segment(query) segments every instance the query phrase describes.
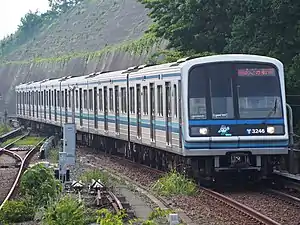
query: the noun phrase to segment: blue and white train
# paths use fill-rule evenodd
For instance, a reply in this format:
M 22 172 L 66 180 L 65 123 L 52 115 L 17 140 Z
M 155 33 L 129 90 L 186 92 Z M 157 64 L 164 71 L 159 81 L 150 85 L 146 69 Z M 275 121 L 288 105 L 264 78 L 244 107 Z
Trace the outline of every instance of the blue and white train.
M 123 153 L 134 160 L 159 168 L 188 166 L 196 177 L 214 178 L 223 171 L 241 171 L 261 177 L 271 172 L 274 164 L 278 163 L 282 157 L 287 155 L 289 142 L 283 64 L 276 59 L 262 56 L 237 54 L 235 55 L 220 55 L 178 60 L 177 62 L 160 65 L 145 65 L 114 72 L 100 72 L 82 76 L 71 76 L 21 84 L 16 87 L 17 101 L 16 109 L 18 118 L 22 121 L 29 121 L 36 124 L 48 124 L 59 128 L 65 123 L 75 122 L 78 138 L 88 137 L 95 146 Z

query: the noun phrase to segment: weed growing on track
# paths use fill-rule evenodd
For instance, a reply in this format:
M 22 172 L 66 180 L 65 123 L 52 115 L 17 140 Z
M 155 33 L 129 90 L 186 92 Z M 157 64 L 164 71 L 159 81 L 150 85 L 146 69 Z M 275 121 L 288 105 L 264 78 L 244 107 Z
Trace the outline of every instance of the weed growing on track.
M 0 125 L 0 136 L 12 130 L 12 128 L 6 125 Z
M 5 141 L 6 142 L 1 143 L 0 147 L 4 147 L 13 142 L 21 137 L 22 136 L 19 136 L 12 138 Z
M 86 183 L 91 183 L 92 181 L 92 179 L 97 180 L 99 180 L 100 179 L 103 184 L 107 186 L 109 183 L 109 174 L 106 172 L 102 171 L 98 169 L 92 169 L 94 170 L 89 170 L 85 172 L 81 175 L 80 180 L 81 180 Z
M 49 150 L 49 153 L 48 158 L 51 164 L 52 163 L 58 163 L 59 159 L 59 149 L 57 148 L 53 148 Z
M 41 137 L 27 136 L 29 137 L 25 137 L 25 138 L 20 140 L 15 143 L 15 145 L 16 147 L 21 146 L 33 146 L 37 144 L 45 138 Z
M 171 171 L 154 183 L 155 184 L 151 187 L 153 191 L 154 191 L 160 195 L 170 197 L 168 196 L 181 195 L 186 195 L 190 196 L 191 195 L 195 195 L 197 191 L 197 187 L 195 183 L 192 180 L 188 179 L 183 175 L 174 170 Z

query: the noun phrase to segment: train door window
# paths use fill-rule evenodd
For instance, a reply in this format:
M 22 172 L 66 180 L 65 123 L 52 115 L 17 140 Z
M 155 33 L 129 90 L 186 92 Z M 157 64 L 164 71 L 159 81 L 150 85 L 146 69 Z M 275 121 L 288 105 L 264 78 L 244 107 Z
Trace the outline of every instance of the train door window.
M 163 92 L 162 85 L 158 85 L 157 88 L 157 108 L 158 116 L 163 116 Z
M 82 111 L 82 105 L 83 107 L 82 102 L 82 88 L 80 88 L 79 91 L 79 103 L 80 117 L 80 126 L 84 125 L 83 124 Z
M 44 92 L 42 90 L 41 95 L 41 104 L 43 107 L 44 103 Z
M 111 88 L 109 88 L 109 109 L 112 113 L 113 111 L 113 89 Z
M 35 92 L 36 106 L 36 113 L 38 119 L 39 116 L 39 92 L 37 91 Z
M 130 87 L 130 113 L 133 114 L 135 113 L 135 94 L 134 87 Z
M 46 90 L 44 90 L 43 103 L 44 101 L 44 119 L 46 119 L 46 106 L 47 102 L 45 101 L 47 101 Z
M 35 93 L 33 90 L 31 94 L 32 94 L 32 109 L 33 117 L 35 117 L 35 97 L 34 99 L 35 95 Z
M 71 90 L 69 90 L 68 93 L 68 106 L 70 109 L 72 105 L 71 96 Z
M 103 96 L 102 89 L 99 89 L 99 110 L 102 111 L 103 111 Z
M 115 125 L 115 129 L 116 133 L 119 133 L 120 131 L 119 116 L 119 87 L 117 86 L 115 86 L 115 122 L 116 120 Z
M 212 119 L 225 119 L 234 118 L 233 96 L 232 81 L 232 69 L 231 65 L 227 64 L 221 64 L 217 66 L 213 65 L 207 65 L 206 72 L 209 76 L 210 91 L 212 116 Z M 222 71 L 222 76 L 220 76 L 220 71 Z
M 174 111 L 173 109 L 174 113 L 174 118 L 177 118 L 178 102 L 177 91 L 177 86 L 175 83 L 173 87 L 173 91 L 174 99 L 173 97 L 174 101 Z
M 57 106 L 60 107 L 61 106 L 60 99 L 60 91 L 57 91 Z
M 78 96 L 78 90 L 76 90 L 75 93 L 76 97 L 75 98 L 75 106 L 77 110 L 78 108 L 78 99 L 79 101 Z
M 61 94 L 62 98 L 62 102 L 61 107 L 64 107 L 64 98 L 65 100 L 64 95 L 64 91 L 61 91 L 62 95 Z
M 122 113 L 126 113 L 127 112 L 126 97 L 127 97 L 126 94 L 126 88 L 121 88 L 121 111 Z
M 65 94 L 64 98 L 65 104 L 65 123 L 68 123 L 68 91 L 69 90 L 65 89 Z
M 84 97 L 83 95 L 83 108 L 86 109 L 87 109 L 87 90 L 84 90 L 83 93 Z
M 143 88 L 143 113 L 144 115 L 148 115 L 148 88 L 149 87 L 145 86 Z
M 93 95 L 94 99 L 93 97 L 94 103 L 94 126 L 97 130 L 98 126 L 98 113 L 97 98 L 98 100 L 97 95 L 97 89 L 98 88 L 94 87 L 94 97 Z
M 93 110 L 93 90 L 91 89 L 89 89 L 89 94 L 88 99 L 89 97 L 89 110 Z

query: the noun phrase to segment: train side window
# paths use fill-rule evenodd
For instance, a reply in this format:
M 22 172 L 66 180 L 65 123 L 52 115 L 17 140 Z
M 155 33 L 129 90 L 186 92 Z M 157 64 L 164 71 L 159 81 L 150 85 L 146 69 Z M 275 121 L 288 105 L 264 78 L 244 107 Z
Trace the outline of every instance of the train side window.
M 84 102 L 84 107 L 82 108 L 87 109 L 87 90 L 84 90 L 84 94 L 83 98 Z
M 99 110 L 102 111 L 103 111 L 103 100 L 102 89 L 99 89 Z
M 65 96 L 64 100 L 65 98 L 64 102 L 65 100 L 65 105 L 64 105 L 66 109 L 68 106 L 68 92 L 66 88 L 65 90 Z
M 61 106 L 60 99 L 60 91 L 57 91 L 57 106 L 60 107 Z
M 78 96 L 78 90 L 76 90 L 75 93 L 75 106 L 77 110 L 79 105 L 78 103 L 78 99 L 79 101 Z
M 46 91 L 46 106 L 49 106 L 49 102 L 48 91 Z
M 109 107 L 110 111 L 113 111 L 113 90 L 111 87 L 109 90 Z
M 135 113 L 135 94 L 134 87 L 130 87 L 130 113 L 133 114 Z
M 144 115 L 148 115 L 148 88 L 147 86 L 143 86 L 143 111 Z
M 163 116 L 163 96 L 162 85 L 158 85 L 157 88 L 157 105 L 158 103 L 157 107 L 158 106 L 157 108 L 158 116 Z
M 92 110 L 93 110 L 93 90 L 91 89 L 89 89 L 89 109 Z
M 41 95 L 41 104 L 43 107 L 44 103 L 44 92 L 42 90 Z
M 173 97 L 174 101 L 174 111 L 173 109 L 174 113 L 174 118 L 177 118 L 177 109 L 178 111 L 177 107 L 178 109 L 177 104 L 178 106 L 177 102 L 178 104 L 177 90 L 177 86 L 175 83 L 173 87 L 174 91 L 174 99 Z
M 127 112 L 126 99 L 126 88 L 121 88 L 121 111 L 122 113 L 126 113 Z
M 51 96 L 52 91 L 49 90 L 49 108 L 52 104 L 51 100 L 53 99 L 51 99 L 52 95 Z

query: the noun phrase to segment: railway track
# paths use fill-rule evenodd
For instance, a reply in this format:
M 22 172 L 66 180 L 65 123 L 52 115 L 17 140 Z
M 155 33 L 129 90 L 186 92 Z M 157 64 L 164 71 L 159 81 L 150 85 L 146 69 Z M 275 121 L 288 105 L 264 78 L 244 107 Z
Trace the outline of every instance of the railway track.
M 106 187 L 106 185 L 100 180 L 94 180 L 88 185 L 80 181 L 74 181 L 71 183 L 65 183 L 65 191 L 68 193 L 72 193 L 77 195 L 80 201 L 85 201 L 86 205 L 90 207 L 99 209 L 104 208 L 111 208 L 116 214 L 124 209 L 129 217 L 134 217 L 134 212 L 130 210 L 130 205 L 126 201 L 126 199 L 122 196 L 116 196 L 110 188 Z
M 25 170 L 31 158 L 37 151 L 44 140 L 40 141 L 39 143 L 34 146 L 29 146 L 17 148 L 12 148 L 13 145 L 18 141 L 28 136 L 30 134 L 27 133 L 6 146 L 0 150 L 0 170 L 1 174 L 0 187 L 1 187 L 0 192 L 0 211 L 4 205 L 6 201 L 13 197 L 18 186 L 21 176 Z
M 127 169 L 135 175 L 130 174 L 129 177 L 146 187 L 153 181 L 156 180 L 164 174 L 164 172 L 144 165 L 138 164 L 124 158 L 113 155 L 106 156 L 106 155 L 100 153 L 96 156 L 92 155 L 85 155 L 88 159 L 86 160 L 90 163 L 95 163 L 106 169 L 111 170 L 112 168 L 117 171 L 121 171 L 121 173 L 127 175 L 128 174 Z M 223 208 L 226 208 L 226 211 L 231 213 L 235 212 L 235 214 L 239 215 L 236 222 L 232 222 L 235 224 L 241 224 L 237 221 L 243 221 L 242 225 L 243 224 L 253 224 L 276 225 L 281 224 L 272 219 L 272 215 L 266 215 L 261 212 L 254 207 L 250 207 L 245 204 L 225 195 L 203 187 L 199 187 L 199 191 L 201 192 L 203 199 L 203 194 L 214 200 L 215 202 L 214 204 L 222 205 Z M 117 162 L 119 165 L 112 165 L 113 161 Z M 118 169 L 119 166 L 121 165 L 123 169 Z

